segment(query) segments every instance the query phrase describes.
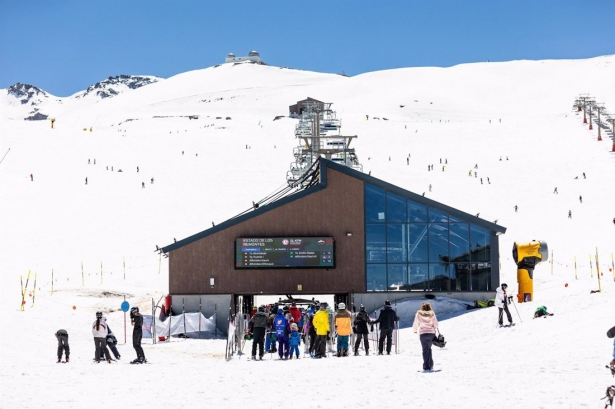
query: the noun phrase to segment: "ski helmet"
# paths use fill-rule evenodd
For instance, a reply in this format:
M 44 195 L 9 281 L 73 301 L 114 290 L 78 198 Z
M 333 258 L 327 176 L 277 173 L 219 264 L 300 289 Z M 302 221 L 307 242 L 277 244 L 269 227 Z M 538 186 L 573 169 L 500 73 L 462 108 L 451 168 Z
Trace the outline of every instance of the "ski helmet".
M 365 311 L 365 309 L 364 305 L 361 304 L 360 307 L 360 311 Z
M 320 309 L 325 310 L 326 310 L 327 306 L 328 308 L 328 303 L 326 302 L 322 302 L 320 305 Z
M 346 307 L 345 303 L 341 302 L 343 303 L 339 303 L 338 305 L 338 309 L 342 310 L 346 309 Z
M 283 309 L 279 308 L 278 309 L 277 313 L 279 314 L 283 314 L 284 313 Z
M 503 288 L 507 287 L 506 288 L 508 287 L 506 283 L 503 283 L 502 282 L 501 287 Z
M 388 300 L 386 300 L 385 303 L 385 305 L 390 306 L 391 304 L 392 303 Z
M 97 311 L 99 312 L 96 312 L 96 318 L 102 318 L 103 314 L 101 311 Z
M 131 314 L 137 312 L 137 313 L 139 312 L 139 308 L 135 306 L 134 308 L 133 306 L 130 310 L 130 312 Z
M 265 312 L 266 308 L 265 305 L 262 305 L 258 307 L 258 311 L 261 312 Z

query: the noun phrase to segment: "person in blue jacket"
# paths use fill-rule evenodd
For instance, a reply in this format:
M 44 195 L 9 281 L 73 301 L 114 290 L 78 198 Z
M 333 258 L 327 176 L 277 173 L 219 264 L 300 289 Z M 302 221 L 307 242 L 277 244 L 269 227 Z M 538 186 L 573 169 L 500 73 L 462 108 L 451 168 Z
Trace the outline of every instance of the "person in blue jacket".
M 290 348 L 289 359 L 292 359 L 293 353 L 296 355 L 296 359 L 300 358 L 299 350 L 299 346 L 301 342 L 301 336 L 298 330 L 298 324 L 291 324 L 291 330 L 289 342 Z
M 277 314 L 274 319 L 273 325 L 275 330 L 278 344 L 278 354 L 280 359 L 288 359 L 289 353 L 289 343 L 290 327 L 288 321 L 285 316 L 283 309 L 279 308 Z

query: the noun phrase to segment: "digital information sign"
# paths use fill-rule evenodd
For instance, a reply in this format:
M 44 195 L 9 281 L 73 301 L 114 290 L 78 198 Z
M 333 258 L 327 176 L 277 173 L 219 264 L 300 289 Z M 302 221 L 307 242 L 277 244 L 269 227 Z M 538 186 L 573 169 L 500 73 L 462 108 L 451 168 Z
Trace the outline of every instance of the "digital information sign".
M 236 238 L 235 243 L 235 269 L 242 269 L 300 268 L 335 268 L 334 241 L 333 237 L 264 237 L 262 238 Z

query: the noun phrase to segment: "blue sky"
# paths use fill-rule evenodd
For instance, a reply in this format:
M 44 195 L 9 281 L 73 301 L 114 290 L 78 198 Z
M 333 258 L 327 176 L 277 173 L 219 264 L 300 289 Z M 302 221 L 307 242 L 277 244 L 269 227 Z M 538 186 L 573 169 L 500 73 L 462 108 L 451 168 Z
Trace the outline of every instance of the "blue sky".
M 392 68 L 422 66 L 450 66 L 468 62 L 552 59 L 575 59 L 615 54 L 615 1 L 611 0 L 429 0 L 384 1 L 340 0 L 299 2 L 227 0 L 223 1 L 141 0 L 61 0 L 0 0 L 0 89 L 19 82 L 35 85 L 57 96 L 68 96 L 112 75 L 126 74 L 168 76 L 221 63 L 228 52 L 246 56 L 250 50 L 257 50 L 268 64 L 322 72 L 355 74 Z

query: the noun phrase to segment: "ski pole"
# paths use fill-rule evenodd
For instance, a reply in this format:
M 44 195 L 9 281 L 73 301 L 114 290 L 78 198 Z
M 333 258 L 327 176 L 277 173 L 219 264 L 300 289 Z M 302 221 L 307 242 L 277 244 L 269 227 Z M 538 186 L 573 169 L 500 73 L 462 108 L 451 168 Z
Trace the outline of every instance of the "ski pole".
M 515 303 L 514 300 L 511 300 L 514 307 L 515 307 L 515 311 L 516 310 L 519 317 L 520 322 L 522 322 L 522 320 L 519 313 Z

